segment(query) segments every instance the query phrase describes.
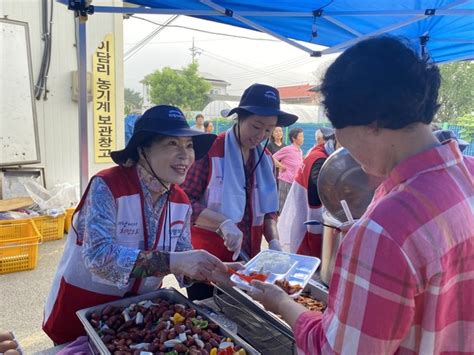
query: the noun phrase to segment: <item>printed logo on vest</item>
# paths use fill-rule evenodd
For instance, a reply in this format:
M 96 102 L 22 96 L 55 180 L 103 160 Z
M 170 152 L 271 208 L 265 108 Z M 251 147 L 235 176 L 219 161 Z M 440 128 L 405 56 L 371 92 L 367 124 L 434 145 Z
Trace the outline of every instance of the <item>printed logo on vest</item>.
M 171 232 L 171 238 L 174 239 L 179 237 L 182 233 L 184 226 L 184 221 L 178 220 L 179 221 L 174 221 L 171 225 L 170 234 Z
M 138 222 L 119 221 L 118 224 L 118 233 L 124 235 L 134 236 L 139 234 L 139 229 Z

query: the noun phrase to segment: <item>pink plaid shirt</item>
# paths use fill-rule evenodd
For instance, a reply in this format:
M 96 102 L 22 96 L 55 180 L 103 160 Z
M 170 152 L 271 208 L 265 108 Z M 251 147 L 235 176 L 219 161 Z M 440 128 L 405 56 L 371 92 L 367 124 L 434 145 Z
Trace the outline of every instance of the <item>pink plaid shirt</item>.
M 298 319 L 295 326 L 295 335 L 298 348 L 306 354 L 329 353 L 389 354 L 394 353 L 405 354 L 474 353 L 474 159 L 462 156 L 455 141 L 449 142 L 416 155 L 400 163 L 377 190 L 373 201 L 365 215 L 350 229 L 339 249 L 334 274 L 331 282 L 328 307 L 324 314 L 309 312 L 303 313 Z

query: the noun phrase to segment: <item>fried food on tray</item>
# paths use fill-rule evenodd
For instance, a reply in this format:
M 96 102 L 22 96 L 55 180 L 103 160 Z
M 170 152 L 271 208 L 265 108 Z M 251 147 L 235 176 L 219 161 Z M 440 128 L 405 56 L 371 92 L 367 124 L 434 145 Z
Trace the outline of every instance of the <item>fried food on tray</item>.
M 297 284 L 291 285 L 289 281 L 285 279 L 280 279 L 282 280 L 277 280 L 275 281 L 275 285 L 279 286 L 281 288 L 287 293 L 290 295 L 294 294 L 298 292 L 302 289 L 301 285 Z
M 311 311 L 315 311 L 324 312 L 326 306 L 323 302 L 319 301 L 308 295 L 301 295 L 294 299 L 296 300 L 294 301 L 302 305 Z

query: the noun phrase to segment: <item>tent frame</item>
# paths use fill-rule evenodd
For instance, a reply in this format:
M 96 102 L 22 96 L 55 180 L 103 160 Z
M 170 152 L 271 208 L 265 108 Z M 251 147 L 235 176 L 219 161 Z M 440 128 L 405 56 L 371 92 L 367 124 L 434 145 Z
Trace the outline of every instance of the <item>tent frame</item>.
M 79 130 L 80 152 L 80 188 L 83 193 L 87 185 L 89 168 L 87 130 L 87 70 L 86 25 L 88 16 L 95 13 L 183 15 L 194 16 L 228 16 L 254 29 L 267 34 L 306 52 L 311 56 L 315 57 L 338 52 L 364 39 L 401 28 L 431 16 L 474 16 L 474 10 L 466 9 L 451 9 L 468 2 L 470 0 L 459 0 L 444 7 L 419 10 L 342 11 L 329 11 L 321 9 L 306 12 L 284 11 L 236 11 L 221 6 L 210 0 L 199 0 L 201 4 L 208 6 L 211 10 L 175 9 L 164 9 L 140 7 L 97 6 L 91 5 L 92 0 L 57 0 L 62 4 L 67 5 L 69 9 L 75 12 L 76 30 L 78 34 L 77 45 L 79 84 Z M 316 51 L 293 40 L 289 39 L 254 22 L 246 17 L 304 17 L 323 18 L 340 28 L 355 36 L 355 38 L 321 51 Z M 363 34 L 333 17 L 340 16 L 414 16 L 405 20 L 377 30 L 367 34 Z M 456 42 L 465 43 L 473 43 L 471 39 L 461 40 L 457 38 Z M 430 38 L 424 35 L 423 39 Z

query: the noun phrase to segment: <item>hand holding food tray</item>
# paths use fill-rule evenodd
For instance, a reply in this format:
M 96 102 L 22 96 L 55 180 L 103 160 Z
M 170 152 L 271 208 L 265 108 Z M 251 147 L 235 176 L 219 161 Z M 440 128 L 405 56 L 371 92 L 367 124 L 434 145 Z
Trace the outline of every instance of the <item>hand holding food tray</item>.
M 248 291 L 253 287 L 248 283 L 251 278 L 259 280 L 268 283 L 277 285 L 281 287 L 293 298 L 298 297 L 320 264 L 320 259 L 313 257 L 294 254 L 271 250 L 264 250 L 251 259 L 240 272 L 244 277 L 234 273 L 231 277 L 231 281 L 233 281 L 237 287 Z

